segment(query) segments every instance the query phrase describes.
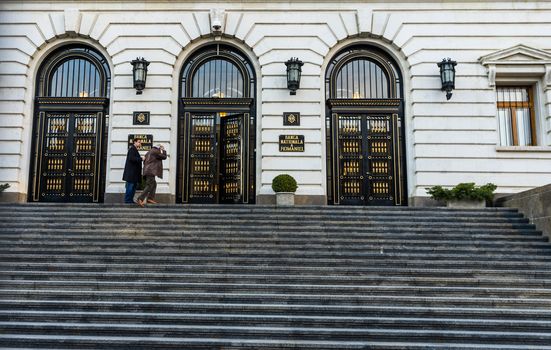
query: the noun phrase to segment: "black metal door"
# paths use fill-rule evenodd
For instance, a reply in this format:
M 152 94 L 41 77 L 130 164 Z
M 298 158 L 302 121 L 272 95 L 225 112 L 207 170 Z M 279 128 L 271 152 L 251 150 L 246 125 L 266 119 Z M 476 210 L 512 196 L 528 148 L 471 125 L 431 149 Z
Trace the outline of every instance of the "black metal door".
M 37 143 L 37 160 L 34 183 L 33 200 L 52 202 L 89 202 L 98 201 L 99 191 L 99 172 L 101 153 L 103 118 L 103 112 L 54 112 L 44 111 L 39 113 L 39 131 Z
M 218 203 L 218 173 L 217 126 L 215 113 L 204 113 L 202 114 L 190 114 L 189 121 L 189 128 L 190 132 L 189 143 L 189 192 L 190 201 L 196 203 Z
M 396 152 L 398 152 L 396 127 L 399 115 L 390 113 L 365 114 L 349 113 L 333 113 L 333 130 L 335 169 L 335 204 L 362 205 L 395 205 L 398 193 L 397 182 L 400 175 L 396 173 L 398 158 Z
M 222 117 L 220 121 L 221 125 L 220 142 L 220 203 L 238 203 L 242 202 L 243 196 L 243 171 L 242 167 L 243 153 L 243 143 L 244 139 L 242 131 L 243 119 L 243 114 L 233 115 Z
M 185 163 L 184 182 L 189 194 L 189 203 L 246 203 L 244 192 L 248 187 L 247 176 L 242 175 L 248 173 L 247 163 L 248 135 L 246 127 L 249 113 L 228 113 L 224 112 L 210 113 L 188 113 L 186 115 L 185 131 L 186 147 L 184 151 Z

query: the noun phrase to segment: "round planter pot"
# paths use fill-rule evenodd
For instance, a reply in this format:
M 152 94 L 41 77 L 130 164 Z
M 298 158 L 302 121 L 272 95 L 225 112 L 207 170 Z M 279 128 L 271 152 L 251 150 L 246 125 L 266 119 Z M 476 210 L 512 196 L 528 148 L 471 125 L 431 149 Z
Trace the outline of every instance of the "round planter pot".
M 484 200 L 451 200 L 447 201 L 447 207 L 452 208 L 485 208 L 486 206 L 486 201 Z
M 279 206 L 290 206 L 294 205 L 294 192 L 276 192 L 276 205 Z

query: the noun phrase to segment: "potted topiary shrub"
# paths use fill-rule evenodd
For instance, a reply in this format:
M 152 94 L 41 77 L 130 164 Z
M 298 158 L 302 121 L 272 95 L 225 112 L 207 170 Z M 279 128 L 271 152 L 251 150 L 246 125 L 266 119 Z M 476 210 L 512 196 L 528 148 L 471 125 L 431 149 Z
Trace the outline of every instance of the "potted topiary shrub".
M 446 189 L 441 186 L 434 186 L 430 188 L 426 188 L 427 192 L 433 199 L 446 201 L 447 206 L 451 208 L 481 208 L 485 207 L 487 201 L 492 201 L 494 194 L 494 192 L 497 186 L 491 183 L 478 187 L 473 183 L 461 183 L 451 189 Z
M 289 205 L 294 205 L 294 194 L 297 188 L 297 183 L 295 179 L 291 175 L 285 174 L 280 174 L 273 179 L 272 184 L 272 188 L 276 195 L 276 205 L 280 206 Z

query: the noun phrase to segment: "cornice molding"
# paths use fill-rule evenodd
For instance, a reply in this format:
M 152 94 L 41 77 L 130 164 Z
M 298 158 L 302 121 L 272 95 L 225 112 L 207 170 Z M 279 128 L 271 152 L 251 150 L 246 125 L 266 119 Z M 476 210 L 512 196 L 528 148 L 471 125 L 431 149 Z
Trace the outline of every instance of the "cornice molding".
M 544 76 L 544 83 L 546 88 L 551 87 L 551 53 L 538 49 L 519 44 L 513 47 L 497 51 L 479 58 L 479 62 L 488 69 L 489 86 L 495 86 L 496 76 L 504 74 L 510 75 L 514 74 L 523 75 L 534 75 Z

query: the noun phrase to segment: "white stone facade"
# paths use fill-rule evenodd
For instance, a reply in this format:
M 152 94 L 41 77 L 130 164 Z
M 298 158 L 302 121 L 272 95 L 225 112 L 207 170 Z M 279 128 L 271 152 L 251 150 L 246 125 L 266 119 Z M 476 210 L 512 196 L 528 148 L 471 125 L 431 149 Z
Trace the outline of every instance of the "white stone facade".
M 298 195 L 321 196 L 326 195 L 325 128 L 325 70 L 331 59 L 339 50 L 353 43 L 367 43 L 384 49 L 401 67 L 404 82 L 405 130 L 408 198 L 426 196 L 425 188 L 434 185 L 454 185 L 460 182 L 495 183 L 500 193 L 512 193 L 551 183 L 551 3 L 544 1 L 433 1 L 421 2 L 399 1 L 280 1 L 260 2 L 231 0 L 222 2 L 162 1 L 3 1 L 0 5 L 0 183 L 10 183 L 9 190 L 20 200 L 26 200 L 31 162 L 32 126 L 37 73 L 41 64 L 54 49 L 69 43 L 84 43 L 95 48 L 108 59 L 111 71 L 107 165 L 105 193 L 122 195 L 124 188 L 122 177 L 128 134 L 148 133 L 167 146 L 169 157 L 165 164 L 165 176 L 159 183 L 158 192 L 174 196 L 176 184 L 177 124 L 180 72 L 185 61 L 198 47 L 213 42 L 226 42 L 236 46 L 250 58 L 257 75 L 256 109 L 257 119 L 256 190 L 259 195 L 272 193 L 270 186 L 273 176 L 283 172 L 294 175 L 299 184 Z M 499 146 L 495 88 L 500 83 L 527 84 L 534 86 L 537 146 Z M 448 56 L 457 61 L 456 88 L 449 102 L 442 91 L 437 62 Z M 295 97 L 288 94 L 284 63 L 291 57 L 298 57 L 304 62 L 301 85 Z M 132 85 L 132 68 L 129 62 L 139 56 L 151 61 L 146 87 L 142 95 L 137 95 Z M 278 134 L 304 134 L 306 142 L 305 153 L 279 153 Z M 132 111 L 151 110 L 151 126 L 132 126 Z M 282 112 L 301 112 L 301 126 L 282 126 Z M 221 20 L 221 35 L 212 35 L 211 25 L 214 17 Z

